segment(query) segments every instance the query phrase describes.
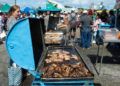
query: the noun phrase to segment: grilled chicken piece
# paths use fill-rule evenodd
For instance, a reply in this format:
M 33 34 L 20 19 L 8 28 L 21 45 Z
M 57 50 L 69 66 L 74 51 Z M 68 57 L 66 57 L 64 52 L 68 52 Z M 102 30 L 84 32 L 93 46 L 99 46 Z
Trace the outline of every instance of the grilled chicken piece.
M 72 68 L 68 65 L 63 64 L 61 68 L 62 70 L 62 75 L 65 77 L 69 77 L 71 69 Z
M 88 69 L 87 69 L 84 67 L 82 68 L 85 75 L 88 75 L 88 71 L 89 73 Z
M 76 70 L 73 70 L 70 75 L 71 78 L 75 78 L 79 76 L 78 75 L 75 71 Z
M 64 55 L 64 60 L 70 60 L 70 55 Z
M 52 75 L 54 72 L 54 70 L 50 69 L 52 68 L 46 67 L 46 69 L 42 75 L 43 78 L 48 78 L 52 77 Z
M 53 73 L 53 78 L 62 78 L 63 76 L 61 74 L 57 73 Z
M 92 76 L 92 75 L 85 66 L 82 62 L 83 61 L 78 61 L 80 60 L 78 56 L 77 58 L 77 56 L 72 54 L 71 56 L 70 52 L 59 49 L 52 52 L 48 52 L 50 53 L 48 54 L 46 59 L 45 60 L 46 64 L 50 63 L 49 65 L 45 66 L 44 70 L 43 68 L 44 75 L 43 73 L 42 77 L 47 78 L 71 78 L 69 77 L 76 78 L 83 77 Z M 71 61 L 73 61 L 72 63 L 71 65 Z M 70 61 L 70 65 L 69 63 Z
M 76 55 L 72 55 L 71 59 L 72 58 L 76 60 L 78 60 L 78 57 Z
M 62 53 L 67 54 L 69 55 L 70 53 L 71 52 L 65 51 L 63 49 Z
M 51 60 L 49 59 L 45 59 L 46 64 L 47 63 L 51 63 Z

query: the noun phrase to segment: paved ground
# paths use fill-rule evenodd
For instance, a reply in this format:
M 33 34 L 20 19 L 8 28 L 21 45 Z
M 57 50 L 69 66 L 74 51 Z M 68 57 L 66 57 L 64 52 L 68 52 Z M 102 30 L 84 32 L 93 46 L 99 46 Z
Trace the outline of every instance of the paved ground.
M 8 58 L 5 48 L 3 44 L 1 45 L 0 43 L 0 86 L 8 86 L 8 81 L 7 76 L 8 76 L 7 72 L 8 64 Z
M 103 62 L 103 63 L 100 75 L 98 76 L 99 75 L 95 75 L 95 82 L 97 85 L 98 86 L 120 86 L 120 58 L 119 49 L 111 49 L 111 51 L 109 51 L 106 47 L 105 45 L 103 52 L 104 57 Z M 85 54 L 83 55 L 86 55 L 90 60 L 93 64 L 94 66 L 95 64 L 95 60 L 97 56 L 97 51 L 96 47 L 97 46 L 93 47 L 89 50 L 85 50 L 84 52 L 80 49 L 82 52 L 80 52 Z M 99 57 L 99 61 L 96 65 L 95 68 L 96 66 L 97 71 L 99 71 L 100 63 L 100 56 Z M 116 54 L 115 56 L 112 52 L 115 52 Z M 100 54 L 101 56 L 101 52 L 100 50 L 100 52 L 99 56 Z M 101 51 L 103 49 L 100 48 Z
M 101 73 L 98 77 L 98 75 L 95 75 L 95 79 L 94 81 L 96 86 L 120 86 L 120 55 L 119 53 L 120 49 L 106 48 L 106 46 L 104 47 L 104 51 L 103 53 L 105 57 L 104 56 L 103 63 L 101 71 Z M 4 44 L 0 44 L 0 86 L 8 86 L 8 79 L 7 74 L 8 76 L 7 72 L 8 64 L 8 56 L 5 49 Z M 94 67 L 93 65 L 95 65 L 95 60 L 97 56 L 96 53 L 97 55 L 97 46 L 95 45 L 96 46 L 92 46 L 92 48 L 88 50 L 81 50 L 83 49 L 78 47 L 80 51 L 80 53 L 82 53 L 85 57 L 86 60 L 91 63 L 92 66 L 91 67 L 92 71 L 95 72 L 95 70 L 96 67 L 98 71 L 99 67 L 100 63 L 99 63 L 96 64 L 95 68 Z M 27 83 L 29 83 L 29 76 L 28 79 L 24 82 L 28 84 L 24 84 L 24 86 L 31 86 Z M 100 50 L 99 59 L 99 62 L 100 62 L 100 58 L 101 52 Z M 102 49 L 100 48 L 101 51 Z

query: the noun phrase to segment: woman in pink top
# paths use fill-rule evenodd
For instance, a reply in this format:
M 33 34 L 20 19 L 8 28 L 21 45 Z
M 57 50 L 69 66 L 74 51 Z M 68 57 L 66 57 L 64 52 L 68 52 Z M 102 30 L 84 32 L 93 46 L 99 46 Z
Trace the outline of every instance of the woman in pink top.
M 97 13 L 96 19 L 93 23 L 93 29 L 94 33 L 93 34 L 93 39 L 92 43 L 97 43 L 95 42 L 97 30 L 99 29 L 99 24 L 102 22 L 98 14 Z

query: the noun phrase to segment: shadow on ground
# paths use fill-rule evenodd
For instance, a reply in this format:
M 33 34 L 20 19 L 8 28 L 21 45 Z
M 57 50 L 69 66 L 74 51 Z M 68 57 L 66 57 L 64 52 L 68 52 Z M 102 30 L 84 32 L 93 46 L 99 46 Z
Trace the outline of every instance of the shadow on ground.
M 102 85 L 98 83 L 94 83 L 94 86 L 102 86 Z
M 113 57 L 109 56 L 104 56 L 103 61 L 104 64 L 120 64 L 120 56 L 111 56 Z M 93 64 L 97 63 L 96 62 L 97 57 L 98 59 L 98 63 L 100 63 L 101 57 L 102 56 L 92 55 L 89 54 L 88 56 Z

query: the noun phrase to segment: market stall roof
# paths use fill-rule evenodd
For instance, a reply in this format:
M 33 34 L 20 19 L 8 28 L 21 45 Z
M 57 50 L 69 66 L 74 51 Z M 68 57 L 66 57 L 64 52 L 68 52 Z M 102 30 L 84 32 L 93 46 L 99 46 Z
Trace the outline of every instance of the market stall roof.
M 47 1 L 46 8 L 39 9 L 39 11 L 61 11 L 61 9 L 57 8 L 56 5 L 50 2 L 48 2 Z
M 1 5 L 0 11 L 3 12 L 8 12 L 10 8 L 10 5 L 6 4 L 2 6 Z

